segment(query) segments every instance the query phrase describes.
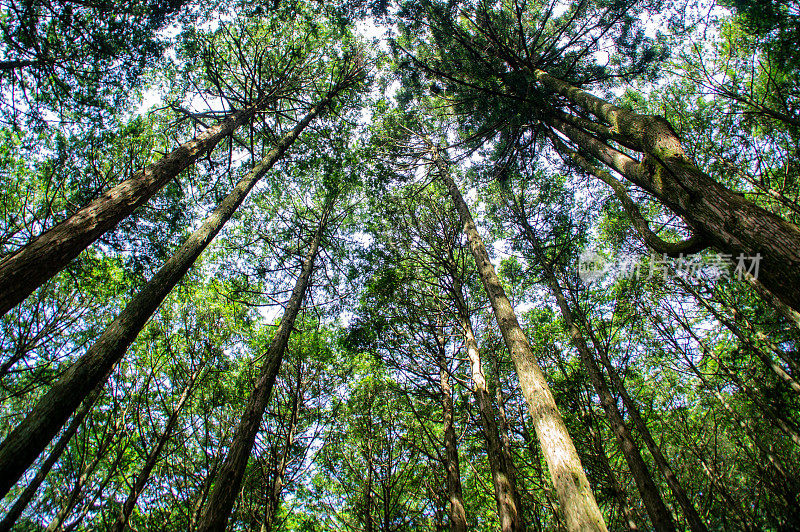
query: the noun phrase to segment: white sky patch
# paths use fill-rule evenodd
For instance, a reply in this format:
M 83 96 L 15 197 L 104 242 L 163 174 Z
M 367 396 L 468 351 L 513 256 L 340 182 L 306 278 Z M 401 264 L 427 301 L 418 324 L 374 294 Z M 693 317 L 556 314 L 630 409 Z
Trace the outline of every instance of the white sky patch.
M 389 50 L 387 41 L 385 38 L 389 28 L 375 24 L 375 20 L 371 17 L 365 20 L 357 22 L 355 26 L 355 32 L 364 39 L 371 42 L 378 41 L 381 50 L 387 52 Z
M 559 17 L 565 13 L 568 9 L 571 3 L 567 2 L 563 2 L 555 5 L 552 12 L 551 18 L 555 18 Z
M 265 321 L 267 323 L 271 324 L 276 322 L 278 318 L 283 312 L 283 307 L 280 305 L 270 305 L 266 306 L 261 306 L 257 308 L 258 312 Z
M 363 232 L 356 232 L 351 236 L 352 240 L 353 240 L 363 247 L 368 247 L 375 241 L 373 236 Z
M 142 99 L 137 109 L 136 114 L 141 115 L 146 114 L 152 110 L 153 108 L 163 106 L 163 100 L 160 88 L 158 87 L 151 87 L 143 94 Z

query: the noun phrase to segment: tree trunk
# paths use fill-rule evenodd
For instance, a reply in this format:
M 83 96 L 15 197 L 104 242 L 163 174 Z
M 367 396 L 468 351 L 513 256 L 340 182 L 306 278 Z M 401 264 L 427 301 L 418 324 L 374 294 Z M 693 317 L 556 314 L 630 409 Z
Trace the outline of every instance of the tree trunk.
M 618 408 L 616 400 L 611 393 L 596 361 L 575 321 L 567 300 L 550 265 L 542 255 L 538 238 L 515 200 L 510 206 L 518 224 L 541 266 L 544 274 L 544 279 L 555 298 L 573 343 L 579 354 L 582 363 L 598 396 L 630 470 L 648 514 L 656 531 L 676 531 L 671 513 L 666 506 L 635 441 L 632 436 Z
M 513 458 L 511 447 L 511 442 L 505 407 L 505 401 L 499 367 L 497 363 L 497 358 L 493 357 L 494 366 L 495 388 L 495 399 L 497 418 L 497 424 L 500 443 L 501 455 L 505 468 L 506 473 L 512 485 L 517 486 L 517 472 Z M 513 492 L 515 505 L 518 510 L 519 527 L 525 529 L 524 510 L 519 490 L 517 489 Z
M 453 410 L 452 389 L 450 385 L 445 353 L 443 337 L 437 335 L 437 362 L 440 373 L 440 389 L 443 415 L 444 443 L 445 448 L 444 463 L 446 470 L 446 482 L 448 494 L 449 506 L 450 528 L 451 532 L 466 532 L 467 528 L 466 516 L 460 474 L 458 450 L 453 417 Z
M 176 405 L 172 411 L 154 449 L 149 453 L 141 470 L 132 484 L 130 492 L 121 509 L 117 520 L 112 529 L 115 532 L 122 532 L 125 528 L 138 499 L 144 489 L 152 471 L 159 459 L 162 451 L 168 441 L 177 422 L 180 413 L 190 396 L 196 382 L 205 365 L 203 362 L 190 377 Z
M 374 501 L 373 498 L 373 462 L 371 432 L 368 437 L 370 438 L 367 442 L 367 455 L 366 459 L 367 463 L 366 480 L 366 484 L 364 494 L 364 510 L 363 514 L 364 522 L 364 532 L 374 532 L 374 527 L 372 511 Z
M 636 522 L 636 517 L 632 508 L 629 503 L 627 491 L 619 482 L 615 473 L 611 466 L 605 446 L 596 424 L 595 414 L 590 400 L 588 396 L 585 403 L 580 399 L 582 411 L 589 421 L 590 429 L 590 433 L 601 467 L 607 478 L 611 489 L 618 504 L 626 526 L 629 532 L 638 532 L 639 528 Z
M 65 532 L 70 532 L 79 526 L 88 513 L 95 507 L 96 500 L 101 497 L 106 487 L 117 475 L 117 469 L 127 449 L 128 443 L 120 446 L 112 464 L 105 468 L 106 473 L 105 477 L 94 491 L 94 494 L 88 500 L 83 503 L 83 507 L 80 513 L 72 522 L 65 526 L 62 524 L 61 530 Z
M 532 349 L 519 324 L 513 309 L 497 276 L 466 204 L 449 172 L 449 161 L 445 162 L 436 147 L 431 146 L 432 155 L 440 176 L 454 203 L 470 245 L 482 281 L 492 306 L 499 327 L 514 364 L 549 470 L 568 528 L 572 531 L 607 531 L 605 523 L 593 495 L 573 442 L 567 430 L 541 368 L 534 357 Z
M 318 226 L 287 306 L 274 337 L 266 354 L 266 362 L 251 394 L 230 446 L 226 459 L 220 470 L 197 530 L 202 531 L 224 531 L 232 508 L 238 494 L 244 472 L 274 383 L 281 365 L 283 356 L 309 284 L 322 239 L 335 198 L 330 198 L 325 206 Z
M 570 308 L 553 272 L 549 270 L 549 266 L 545 266 L 548 285 L 555 296 L 573 343 L 579 353 L 583 365 L 586 369 L 593 386 L 599 398 L 632 475 L 649 516 L 655 529 L 661 531 L 676 531 L 671 513 L 666 506 L 635 441 L 632 436 L 619 410 L 615 399 L 611 393 L 603 376 L 579 329 L 573 320 Z
M 46 528 L 44 532 L 54 532 L 61 529 L 65 519 L 77 504 L 80 496 L 87 483 L 91 478 L 100 463 L 105 456 L 106 452 L 111 445 L 124 424 L 126 412 L 117 414 L 115 423 L 108 434 L 109 426 L 106 424 L 105 433 L 101 441 L 95 449 L 89 449 L 88 443 L 84 450 L 85 456 L 92 455 L 92 460 L 81 468 L 73 487 L 63 506 L 57 512 L 53 519 Z M 121 446 L 115 461 L 115 467 L 124 452 L 126 446 Z
M 473 390 L 479 410 L 479 416 L 486 443 L 487 458 L 490 466 L 498 514 L 502 532 L 524 532 L 525 529 L 517 503 L 519 499 L 515 481 L 509 474 L 498 430 L 497 413 L 489 392 L 482 366 L 481 355 L 472 327 L 469 312 L 463 296 L 463 288 L 457 275 L 451 273 L 455 303 L 462 327 L 474 385 Z
M 28 505 L 35 495 L 39 487 L 56 462 L 60 459 L 69 442 L 76 432 L 91 409 L 99 395 L 99 390 L 95 389 L 84 401 L 76 412 L 63 434 L 58 439 L 50 453 L 44 461 L 35 476 L 13 504 L 0 524 L 0 532 L 8 532 Z
M 0 316 L 4 314 L 26 298 L 37 288 L 60 271 L 73 259 L 102 235 L 112 229 L 137 208 L 145 203 L 165 185 L 204 154 L 212 150 L 221 140 L 252 119 L 268 100 L 264 99 L 255 104 L 239 111 L 176 148 L 168 154 L 107 191 L 64 221 L 49 229 L 17 251 L 0 261 Z
M 188 531 L 193 532 L 202 515 L 202 510 L 211 488 L 222 460 L 222 449 L 220 448 L 215 455 L 198 493 L 195 500 L 189 522 Z M 221 441 L 227 438 L 229 431 L 226 429 Z
M 600 360 L 613 385 L 621 399 L 629 416 L 653 458 L 656 465 L 668 484 L 673 495 L 680 506 L 691 530 L 695 532 L 707 532 L 707 528 L 682 486 L 677 476 L 670 466 L 660 447 L 655 441 L 635 402 L 628 393 L 624 383 L 612 365 L 605 350 L 599 348 L 599 342 L 595 342 L 593 337 L 593 341 L 598 347 L 597 351 L 600 356 Z
M 289 424 L 280 459 L 274 468 L 271 485 L 261 527 L 261 532 L 271 532 L 280 506 L 282 492 L 285 480 L 285 475 L 294 442 L 298 420 L 299 410 L 303 403 L 302 382 L 302 362 L 298 362 L 295 392 L 293 396 Z
M 105 382 L 111 371 L 160 304 L 238 208 L 252 188 L 280 158 L 305 128 L 331 101 L 336 92 L 332 91 L 308 112 L 302 120 L 286 135 L 278 143 L 256 167 L 239 181 L 234 189 L 217 207 L 197 231 L 193 233 L 130 302 L 81 358 L 71 365 L 61 377 L 39 401 L 25 418 L 6 438 L 0 445 L 0 497 L 4 496 L 46 446 L 74 410 L 91 390 Z
M 546 118 L 547 122 L 563 132 L 579 146 L 658 198 L 663 204 L 681 216 L 717 249 L 730 256 L 729 260 L 736 266 L 739 257 L 761 256 L 758 281 L 777 298 L 796 311 L 800 311 L 800 228 L 771 213 L 717 182 L 704 173 L 685 155 L 679 139 L 667 121 L 660 117 L 641 115 L 622 109 L 555 78 L 540 70 L 535 75 L 540 83 L 609 124 L 615 138 L 633 146 L 645 155 L 641 162 L 609 146 L 595 137 L 553 115 Z
M 747 511 L 739 501 L 734 499 L 727 486 L 727 480 L 722 474 L 718 473 L 714 465 L 707 462 L 702 451 L 690 438 L 686 441 L 689 448 L 699 461 L 702 467 L 704 473 L 711 483 L 721 495 L 725 501 L 727 508 L 730 513 L 735 513 L 741 520 L 743 528 L 746 532 L 756 531 L 760 529 L 754 525 L 751 516 L 747 515 Z

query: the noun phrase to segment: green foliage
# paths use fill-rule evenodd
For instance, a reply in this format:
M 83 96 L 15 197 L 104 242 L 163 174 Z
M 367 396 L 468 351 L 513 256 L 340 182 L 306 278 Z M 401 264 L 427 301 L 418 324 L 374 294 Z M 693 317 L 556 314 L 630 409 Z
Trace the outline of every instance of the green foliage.
M 789 530 L 798 519 L 800 404 L 796 390 L 800 333 L 778 310 L 737 279 L 646 275 L 661 257 L 650 255 L 618 199 L 560 149 L 544 117 L 558 111 L 585 118 L 577 106 L 535 80 L 538 68 L 634 112 L 665 116 L 680 136 L 688 155 L 714 179 L 793 224 L 799 221 L 800 64 L 797 2 L 729 0 L 711 15 L 690 3 L 682 20 L 660 1 L 502 2 L 187 2 L 7 1 L 0 15 L 0 84 L 5 96 L 0 113 L 0 260 L 170 150 L 234 111 L 262 99 L 268 103 L 256 118 L 199 160 L 0 321 L 0 433 L 7 434 L 231 189 L 340 78 L 347 61 L 361 61 L 368 72 L 315 121 L 251 193 L 231 220 L 143 328 L 14 529 L 41 530 L 66 508 L 65 530 L 109 530 L 194 372 L 201 369 L 130 518 L 131 530 L 192 530 L 259 374 L 312 234 L 326 206 L 334 205 L 303 310 L 294 327 L 228 526 L 233 530 L 439 531 L 448 528 L 442 377 L 450 385 L 464 503 L 470 531 L 499 528 L 487 447 L 459 307 L 462 296 L 480 349 L 482 369 L 515 470 L 523 515 L 531 531 L 565 528 L 518 382 L 455 210 L 436 173 L 431 150 L 445 154 L 568 427 L 610 530 L 627 529 L 623 504 L 644 531 L 651 523 L 546 281 L 549 270 L 560 282 L 593 355 L 608 358 L 605 377 L 617 376 L 710 530 Z M 630 196 L 658 236 L 675 242 L 689 233 L 682 220 L 641 189 L 630 186 Z M 638 261 L 640 275 L 581 280 L 577 261 L 584 250 Z M 684 514 L 636 430 L 633 435 L 680 530 L 687 527 Z M 145 95 L 160 95 L 159 108 L 144 116 L 134 112 Z M 1 503 L 6 510 L 33 475 L 29 473 Z M 608 135 L 602 142 L 628 153 L 634 150 Z M 274 520 L 266 524 L 267 508 L 276 502 Z M 627 422 L 632 410 L 619 398 Z M 713 261 L 714 250 L 696 256 Z

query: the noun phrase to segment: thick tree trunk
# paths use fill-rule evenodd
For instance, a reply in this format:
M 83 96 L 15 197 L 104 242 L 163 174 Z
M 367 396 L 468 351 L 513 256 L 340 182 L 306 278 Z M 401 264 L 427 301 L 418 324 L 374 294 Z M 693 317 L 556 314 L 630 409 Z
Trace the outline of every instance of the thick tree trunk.
M 666 506 L 635 441 L 620 412 L 615 398 L 611 393 L 598 365 L 573 317 L 572 310 L 554 272 L 541 253 L 539 240 L 518 204 L 514 203 L 511 207 L 514 217 L 542 267 L 545 281 L 555 298 L 573 343 L 579 354 L 582 363 L 598 396 L 630 470 L 648 514 L 655 529 L 661 531 L 675 531 L 675 525 L 670 512 Z
M 329 201 L 325 206 L 318 226 L 287 306 L 274 337 L 266 354 L 266 361 L 248 401 L 230 446 L 226 459 L 219 472 L 205 510 L 197 528 L 200 531 L 224 531 L 231 511 L 238 494 L 244 472 L 273 386 L 281 365 L 284 353 L 307 290 L 321 242 L 335 199 Z
M 443 415 L 444 443 L 445 448 L 444 463 L 446 470 L 446 481 L 449 504 L 450 532 L 467 532 L 466 514 L 460 475 L 459 460 L 456 434 L 454 425 L 452 391 L 449 378 L 444 347 L 444 341 L 443 337 L 437 337 L 437 362 L 440 373 L 440 389 Z
M 162 451 L 171 436 L 182 409 L 188 400 L 201 373 L 205 364 L 201 364 L 190 377 L 177 403 L 170 414 L 164 429 L 155 446 L 148 455 L 142 468 L 132 484 L 129 494 L 120 510 L 120 514 L 112 530 L 116 532 L 122 532 L 126 527 L 131 514 L 149 478 L 152 471 L 159 459 Z
M 441 179 L 448 190 L 458 213 L 501 332 L 514 364 L 555 489 L 569 529 L 573 531 L 607 531 L 605 523 L 595 500 L 576 450 L 557 407 L 549 386 L 498 278 L 465 201 L 449 173 L 449 162 L 445 161 L 435 146 L 430 147 Z
M 58 461 L 65 450 L 69 442 L 76 432 L 91 409 L 99 395 L 99 390 L 94 390 L 84 401 L 76 412 L 66 429 L 56 442 L 51 451 L 40 467 L 35 476 L 14 503 L 0 524 L 0 532 L 8 532 L 28 505 L 35 495 L 38 489 L 54 465 Z
M 544 118 L 547 122 L 563 132 L 579 146 L 658 198 L 662 203 L 681 216 L 717 249 L 730 256 L 730 261 L 736 266 L 739 257 L 761 256 L 758 281 L 777 298 L 796 311 L 800 311 L 800 228 L 758 206 L 704 174 L 685 154 L 679 139 L 667 121 L 659 117 L 642 115 L 617 107 L 541 71 L 536 71 L 536 78 L 545 86 L 609 124 L 612 135 L 646 155 L 640 162 L 609 146 L 595 137 L 555 116 Z
M 252 188 L 280 158 L 305 128 L 330 102 L 334 95 L 332 91 L 306 115 L 269 153 L 266 158 L 237 183 L 236 187 L 217 207 L 197 231 L 193 233 L 140 291 L 81 358 L 71 365 L 61 377 L 39 401 L 25 418 L 6 438 L 0 445 L 0 497 L 4 496 L 41 452 L 88 393 L 102 384 L 156 309 L 238 208 Z
M 204 131 L 193 139 L 181 145 L 157 161 L 115 186 L 62 222 L 46 231 L 19 250 L 0 261 L 0 315 L 4 314 L 23 300 L 46 281 L 60 271 L 82 251 L 148 200 L 182 171 L 195 162 L 199 157 L 213 149 L 221 140 L 252 119 L 260 108 L 266 103 L 266 99 L 236 113 Z
M 462 285 L 457 275 L 452 274 L 454 298 L 464 334 L 464 338 L 470 363 L 474 394 L 478 405 L 480 420 L 486 442 L 487 457 L 490 467 L 499 519 L 502 532 L 524 532 L 525 528 L 518 503 L 519 498 L 514 477 L 509 472 L 498 429 L 496 408 L 491 399 L 483 370 L 480 351 L 472 327 L 468 308 L 464 299 Z

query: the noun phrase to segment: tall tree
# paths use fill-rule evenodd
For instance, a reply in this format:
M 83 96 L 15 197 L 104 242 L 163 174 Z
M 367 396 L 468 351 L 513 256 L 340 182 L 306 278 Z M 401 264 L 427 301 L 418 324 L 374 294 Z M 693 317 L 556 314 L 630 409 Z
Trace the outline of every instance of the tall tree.
M 515 366 L 542 449 L 547 461 L 549 472 L 568 526 L 572 530 L 607 530 L 604 521 L 590 488 L 589 483 L 569 434 L 560 415 L 544 375 L 536 360 L 529 343 L 517 320 L 516 316 L 496 273 L 467 206 L 450 173 L 449 163 L 438 147 L 430 145 L 431 156 L 439 177 L 447 188 L 458 213 L 486 291 L 505 342 Z
M 268 30 L 256 27 L 241 35 L 221 30 L 226 39 L 213 40 L 210 45 L 215 53 L 207 52 L 209 58 L 204 66 L 207 83 L 213 88 L 222 85 L 228 90 L 210 90 L 210 94 L 200 93 L 204 97 L 216 96 L 226 102 L 229 112 L 222 113 L 224 118 L 189 141 L 185 142 L 160 159 L 114 186 L 55 226 L 45 231 L 19 249 L 0 260 L 0 314 L 4 314 L 28 296 L 38 287 L 60 271 L 85 249 L 148 201 L 167 184 L 243 125 L 253 122 L 266 108 L 278 109 L 283 99 L 319 75 L 320 57 L 308 49 L 302 50 L 291 36 L 289 27 L 271 39 L 279 40 L 286 36 L 285 49 L 273 49 L 265 44 L 262 50 L 252 50 L 260 54 L 272 53 L 274 64 L 266 63 L 262 56 L 260 63 L 252 64 L 246 59 L 226 68 L 220 64 L 220 55 L 251 46 L 253 41 L 268 38 L 263 34 Z M 244 90 L 231 84 L 226 77 L 244 77 Z M 313 70 L 306 62 L 316 62 Z
M 224 530 L 230 513 L 237 497 L 246 465 L 250 456 L 266 405 L 269 400 L 275 380 L 280 369 L 286 347 L 296 319 L 305 298 L 325 231 L 334 208 L 339 191 L 335 189 L 330 191 L 325 200 L 317 227 L 311 240 L 310 245 L 287 306 L 266 355 L 266 361 L 248 399 L 247 405 L 235 432 L 225 460 L 215 478 L 214 487 L 197 528 L 201 531 L 212 530 Z
M 348 89 L 360 79 L 363 66 L 356 60 L 343 66 L 331 88 L 321 99 L 281 140 L 259 164 L 239 181 L 236 187 L 137 295 L 87 352 L 71 366 L 28 415 L 0 445 L 0 470 L 4 481 L 0 486 L 0 492 L 5 494 L 36 458 L 84 397 L 95 387 L 101 384 L 158 306 L 235 212 L 255 185 L 283 155 L 313 119 L 326 108 L 339 93 Z

